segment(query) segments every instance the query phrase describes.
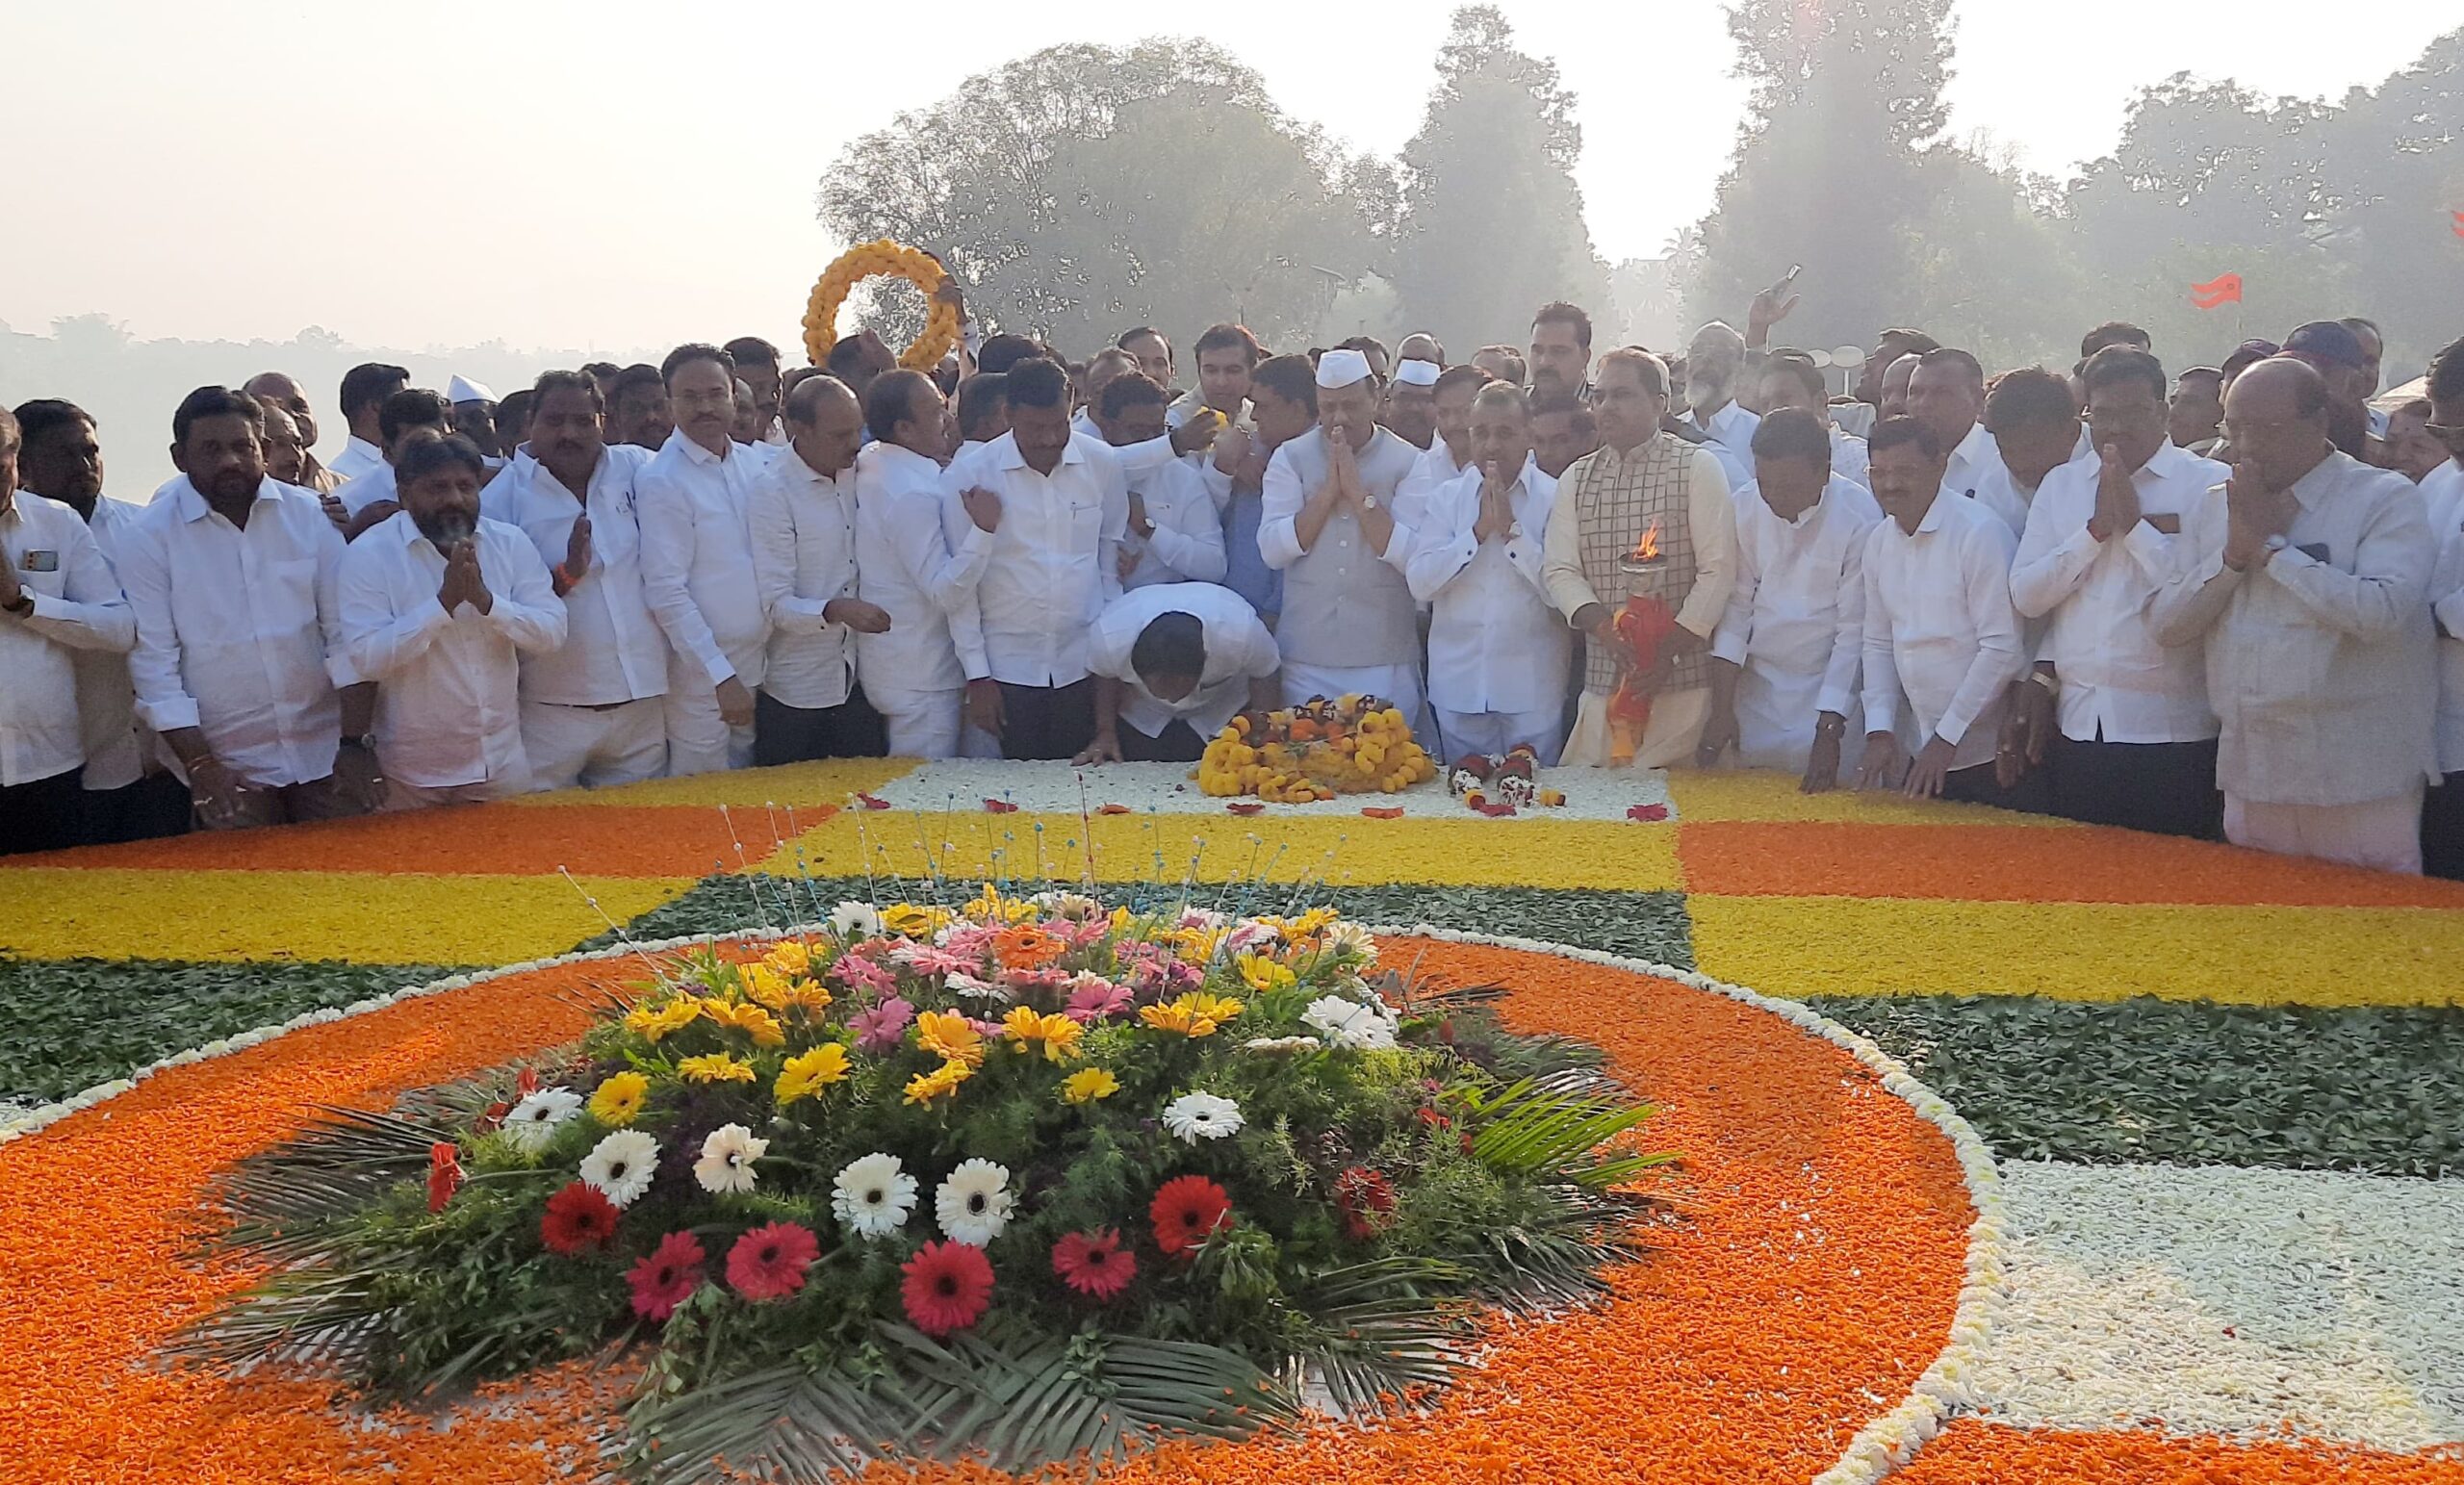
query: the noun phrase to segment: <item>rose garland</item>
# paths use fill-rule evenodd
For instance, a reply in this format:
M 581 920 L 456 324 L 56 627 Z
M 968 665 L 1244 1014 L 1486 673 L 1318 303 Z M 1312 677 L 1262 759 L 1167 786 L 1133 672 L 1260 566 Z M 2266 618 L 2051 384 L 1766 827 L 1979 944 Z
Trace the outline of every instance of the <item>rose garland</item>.
M 899 358 L 901 367 L 929 372 L 959 341 L 960 323 L 956 307 L 932 297 L 947 280 L 947 272 L 931 255 L 886 239 L 853 246 L 828 266 L 810 293 L 804 322 L 806 351 L 812 365 L 824 365 L 837 340 L 836 323 L 838 310 L 854 286 L 864 279 L 884 275 L 903 276 L 928 297 L 928 316 L 924 328 Z

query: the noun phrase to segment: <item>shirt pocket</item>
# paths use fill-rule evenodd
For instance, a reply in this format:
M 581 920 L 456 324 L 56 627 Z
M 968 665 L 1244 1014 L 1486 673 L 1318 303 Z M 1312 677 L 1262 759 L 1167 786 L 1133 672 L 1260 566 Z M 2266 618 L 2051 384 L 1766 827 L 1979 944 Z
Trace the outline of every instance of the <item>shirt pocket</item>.
M 64 598 L 66 576 L 66 553 L 50 549 L 30 549 L 12 561 L 18 583 L 29 594 L 51 598 Z M 47 561 L 47 570 L 29 570 L 24 563 L 38 550 Z

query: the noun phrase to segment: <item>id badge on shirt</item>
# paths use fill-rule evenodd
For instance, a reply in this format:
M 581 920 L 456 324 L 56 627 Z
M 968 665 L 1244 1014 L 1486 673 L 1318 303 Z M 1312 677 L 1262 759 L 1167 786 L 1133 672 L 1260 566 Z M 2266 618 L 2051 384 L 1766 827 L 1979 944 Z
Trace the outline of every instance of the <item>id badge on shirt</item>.
M 59 554 L 56 550 L 30 550 L 23 554 L 18 564 L 21 570 L 30 573 L 52 573 L 59 571 Z

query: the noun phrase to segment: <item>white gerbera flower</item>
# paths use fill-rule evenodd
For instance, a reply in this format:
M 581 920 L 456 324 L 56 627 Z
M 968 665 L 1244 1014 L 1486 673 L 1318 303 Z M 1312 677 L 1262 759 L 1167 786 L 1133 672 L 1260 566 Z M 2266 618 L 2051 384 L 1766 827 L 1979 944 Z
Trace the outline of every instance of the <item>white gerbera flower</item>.
M 1013 999 L 1011 993 L 1003 987 L 988 983 L 962 971 L 953 971 L 945 977 L 944 985 L 949 991 L 962 997 L 1007 1002 Z
M 831 931 L 843 939 L 873 936 L 882 931 L 883 921 L 881 914 L 872 905 L 852 900 L 843 900 L 833 909 L 826 921 Z
M 1396 1025 L 1380 1009 L 1340 996 L 1330 995 L 1314 1000 L 1303 1012 L 1302 1021 L 1319 1031 L 1331 1045 L 1357 1050 L 1382 1050 L 1396 1045 Z
M 1226 935 L 1223 946 L 1225 954 L 1238 954 L 1263 947 L 1270 947 L 1280 939 L 1280 933 L 1271 926 L 1253 920 L 1246 920 L 1231 930 Z
M 1238 1132 L 1243 1126 L 1244 1120 L 1238 1103 L 1207 1092 L 1191 1092 L 1174 1100 L 1163 1110 L 1164 1122 L 1171 1134 L 1185 1142 L 1194 1144 L 1199 1139 L 1222 1139 Z
M 1242 1043 L 1243 1050 L 1263 1055 L 1290 1055 L 1317 1049 L 1323 1044 L 1316 1037 L 1304 1036 L 1251 1038 Z
M 1177 927 L 1184 929 L 1203 929 L 1212 931 L 1225 927 L 1230 920 L 1224 913 L 1211 909 L 1190 907 L 1183 909 L 1177 921 Z
M 525 1151 L 536 1152 L 550 1142 L 557 1127 L 579 1111 L 585 1102 L 579 1094 L 561 1087 L 542 1088 L 524 1097 L 505 1115 L 503 1128 L 516 1146 Z
M 1376 950 L 1373 935 L 1360 924 L 1348 920 L 1338 920 L 1324 931 L 1324 943 L 1330 952 L 1356 955 L 1364 966 L 1375 963 Z
M 954 1242 L 983 1247 L 1002 1232 L 1012 1215 L 1014 1197 L 1006 1186 L 1011 1176 L 1006 1166 L 982 1159 L 969 1159 L 956 1167 L 936 1191 L 937 1216 L 941 1229 Z
M 622 1210 L 648 1191 L 656 1170 L 658 1146 L 652 1135 L 636 1130 L 625 1129 L 606 1134 L 580 1163 L 579 1177 L 584 1184 L 600 1191 L 612 1205 Z
M 834 1177 L 832 1207 L 838 1220 L 861 1238 L 881 1238 L 894 1235 L 902 1228 L 918 1196 L 916 1178 L 904 1173 L 899 1158 L 878 1151 L 850 1163 Z
M 753 1136 L 746 1126 L 730 1123 L 712 1131 L 704 1142 L 702 1155 L 693 1167 L 697 1182 L 711 1193 L 749 1192 L 754 1189 L 757 1177 L 754 1163 L 766 1152 L 768 1139 Z
M 1032 900 L 1055 917 L 1071 921 L 1088 921 L 1103 915 L 1101 905 L 1094 899 L 1084 894 L 1063 891 L 1046 891 L 1036 894 Z

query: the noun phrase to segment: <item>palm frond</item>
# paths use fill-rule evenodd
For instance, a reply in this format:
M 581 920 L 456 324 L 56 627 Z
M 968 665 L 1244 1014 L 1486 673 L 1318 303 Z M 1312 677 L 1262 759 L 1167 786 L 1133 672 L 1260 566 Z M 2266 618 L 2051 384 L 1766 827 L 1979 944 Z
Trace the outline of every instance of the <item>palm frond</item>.
M 321 1236 L 335 1225 L 358 1218 L 393 1186 L 417 1178 L 426 1169 L 431 1143 L 453 1138 L 446 1124 L 354 1109 L 318 1106 L 316 1119 L 299 1137 L 238 1164 L 215 1181 L 211 1195 L 231 1213 L 234 1226 L 210 1242 L 218 1247 L 246 1247 L 281 1263 L 298 1262 L 321 1249 Z
M 1599 1148 L 1642 1125 L 1656 1111 L 1648 1104 L 1633 1104 L 1587 1093 L 1560 1091 L 1525 1078 L 1488 1098 L 1480 1110 L 1481 1121 L 1474 1136 L 1473 1154 L 1486 1165 L 1544 1181 L 1567 1181 L 1595 1190 L 1617 1185 L 1674 1158 L 1663 1154 L 1598 1158 Z

